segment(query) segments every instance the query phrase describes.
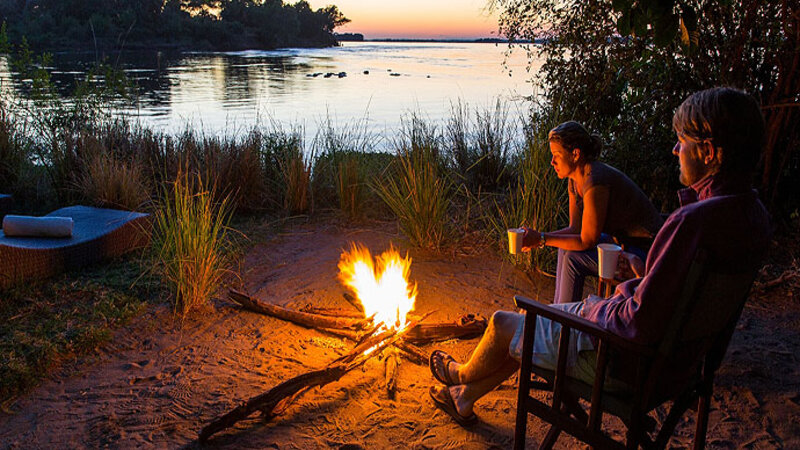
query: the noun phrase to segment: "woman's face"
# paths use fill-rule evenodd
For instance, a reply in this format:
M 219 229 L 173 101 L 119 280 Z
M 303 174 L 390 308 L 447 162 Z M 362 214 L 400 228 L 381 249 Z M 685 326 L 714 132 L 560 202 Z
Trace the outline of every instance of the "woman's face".
M 577 165 L 573 153 L 566 150 L 561 143 L 555 142 L 549 142 L 550 148 L 552 156 L 551 163 L 558 177 L 562 179 L 568 176 L 574 171 Z

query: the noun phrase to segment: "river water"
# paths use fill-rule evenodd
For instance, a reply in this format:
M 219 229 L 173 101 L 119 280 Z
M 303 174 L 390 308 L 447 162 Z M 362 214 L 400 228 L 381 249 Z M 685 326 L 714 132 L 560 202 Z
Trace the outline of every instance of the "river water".
M 476 43 L 456 43 L 344 42 L 341 47 L 321 49 L 294 49 L 221 53 L 185 53 L 173 55 L 156 52 L 116 55 L 108 55 L 107 61 L 122 68 L 139 87 L 139 95 L 135 107 L 124 112 L 131 118 L 150 128 L 174 134 L 191 127 L 206 134 L 239 135 L 255 126 L 276 122 L 285 128 L 301 128 L 306 137 L 312 137 L 327 120 L 337 129 L 358 123 L 367 127 L 374 134 L 385 137 L 395 134 L 404 119 L 413 113 L 434 123 L 442 124 L 451 114 L 453 105 L 459 102 L 475 109 L 493 108 L 498 100 L 504 103 L 513 114 L 528 107 L 525 97 L 533 94 L 526 53 L 519 49 L 506 56 L 507 48 L 504 44 Z M 79 75 L 97 59 L 95 54 L 67 55 L 55 55 L 52 71 L 55 79 L 62 83 Z M 3 95 L 14 95 L 8 69 L 0 69 L 0 79 L 5 87 Z M 530 70 L 535 71 L 539 65 L 535 62 Z

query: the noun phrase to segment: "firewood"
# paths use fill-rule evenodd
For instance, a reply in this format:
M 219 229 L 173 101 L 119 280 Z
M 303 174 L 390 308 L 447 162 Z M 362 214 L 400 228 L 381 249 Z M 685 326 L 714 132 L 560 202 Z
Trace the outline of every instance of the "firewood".
M 409 332 L 405 340 L 416 344 L 447 340 L 457 338 L 464 339 L 481 336 L 487 327 L 487 320 L 479 315 L 469 314 L 459 318 L 456 322 L 433 323 L 421 323 Z
M 229 298 L 247 309 L 295 323 L 304 326 L 312 328 L 327 328 L 350 329 L 360 330 L 371 324 L 371 319 L 358 319 L 335 317 L 306 313 L 282 307 L 265 302 L 256 298 L 235 290 L 229 290 Z
M 385 382 L 385 386 L 388 398 L 391 400 L 395 400 L 397 385 L 397 378 L 399 374 L 399 368 L 400 360 L 398 354 L 398 350 L 395 348 L 385 350 L 384 368 Z
M 408 342 L 404 339 L 400 339 L 393 345 L 402 352 L 406 359 L 415 364 L 420 365 L 428 365 L 429 354 L 418 347 Z
M 324 368 L 303 374 L 283 382 L 266 392 L 251 398 L 236 408 L 214 420 L 202 429 L 198 435 L 201 442 L 208 440 L 211 436 L 232 426 L 239 421 L 248 417 L 257 411 L 261 411 L 264 415 L 265 420 L 269 420 L 282 413 L 303 393 L 314 387 L 322 386 L 338 380 L 350 371 L 362 365 L 371 358 L 381 353 L 386 347 L 395 343 L 418 323 L 412 322 L 405 328 L 396 331 L 390 330 L 371 335 L 353 348 L 349 353 L 335 360 Z
M 363 306 L 360 301 L 353 296 L 353 295 L 348 292 L 343 292 L 343 296 L 348 303 L 349 303 L 358 311 L 363 314 L 364 312 Z
M 300 312 L 303 312 L 311 314 L 338 317 L 360 319 L 364 319 L 365 317 L 363 313 L 337 308 L 317 307 L 309 304 L 300 309 Z

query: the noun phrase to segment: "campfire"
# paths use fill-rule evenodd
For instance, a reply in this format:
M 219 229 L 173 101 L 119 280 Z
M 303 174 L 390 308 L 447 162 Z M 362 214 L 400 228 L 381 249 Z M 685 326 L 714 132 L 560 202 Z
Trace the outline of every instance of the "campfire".
M 408 257 L 401 258 L 398 252 L 392 248 L 383 253 L 374 260 L 366 247 L 354 243 L 349 251 L 342 254 L 339 264 L 339 277 L 343 284 L 353 290 L 356 298 L 360 303 L 366 317 L 372 318 L 373 323 L 382 329 L 397 329 L 407 324 L 407 314 L 413 310 L 416 297 L 416 285 L 411 285 L 408 280 L 411 261 Z
M 417 285 L 409 281 L 411 260 L 408 256 L 402 257 L 393 247 L 374 258 L 365 246 L 353 243 L 348 251 L 343 252 L 338 263 L 339 281 L 353 293 L 343 292 L 343 298 L 355 309 L 323 308 L 309 305 L 300 310 L 288 309 L 234 290 L 229 293 L 230 298 L 244 308 L 355 341 L 356 345 L 350 352 L 333 361 L 323 368 L 294 377 L 251 399 L 224 415 L 216 419 L 202 429 L 199 436 L 202 441 L 260 410 L 267 420 L 279 415 L 296 399 L 311 388 L 320 387 L 337 380 L 353 369 L 362 365 L 368 360 L 379 355 L 384 357 L 384 370 L 386 391 L 389 398 L 394 399 L 397 382 L 400 353 L 413 363 L 427 364 L 428 354 L 416 345 L 442 340 L 480 336 L 486 328 L 486 320 L 473 314 L 466 315 L 453 322 L 423 323 L 429 313 L 420 317 L 413 314 L 417 292 Z

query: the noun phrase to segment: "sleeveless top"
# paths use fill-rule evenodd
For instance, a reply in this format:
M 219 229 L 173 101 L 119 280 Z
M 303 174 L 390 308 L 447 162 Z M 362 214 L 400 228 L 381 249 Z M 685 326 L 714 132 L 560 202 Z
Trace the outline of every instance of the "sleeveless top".
M 568 190 L 575 196 L 579 209 L 583 212 L 583 196 L 579 193 L 584 193 L 595 186 L 606 186 L 609 191 L 608 207 L 605 222 L 601 228 L 601 232 L 611 235 L 622 243 L 627 243 L 642 248 L 650 247 L 647 243 L 655 236 L 663 223 L 662 217 L 642 190 L 622 172 L 613 167 L 598 161 L 592 161 L 589 165 L 589 169 L 579 192 L 571 178 L 568 183 Z

